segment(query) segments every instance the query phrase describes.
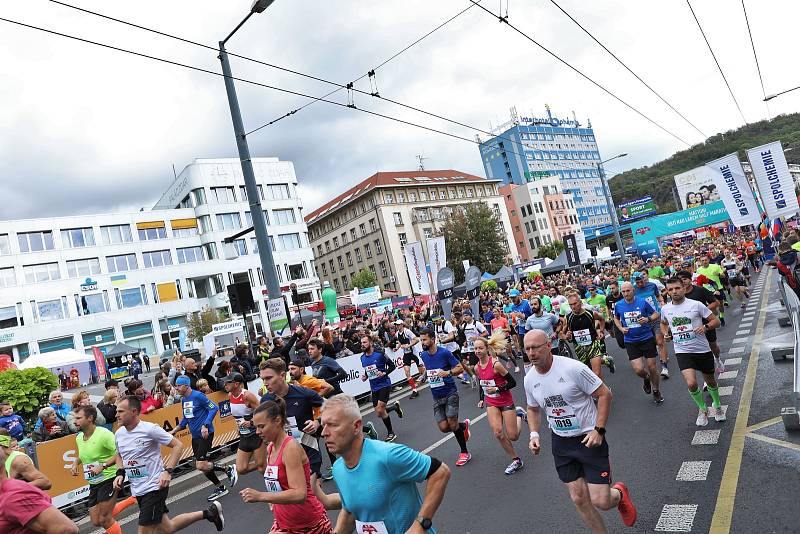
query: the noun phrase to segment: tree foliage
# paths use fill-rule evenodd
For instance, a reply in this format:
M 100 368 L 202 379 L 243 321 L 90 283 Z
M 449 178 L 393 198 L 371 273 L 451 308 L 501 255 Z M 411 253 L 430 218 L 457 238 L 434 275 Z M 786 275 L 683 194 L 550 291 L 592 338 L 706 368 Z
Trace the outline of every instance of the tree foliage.
M 197 341 L 201 341 L 205 335 L 211 332 L 213 324 L 223 322 L 227 319 L 226 315 L 221 314 L 215 309 L 209 307 L 205 307 L 198 312 L 190 314 L 187 320 L 188 337 L 192 340 Z
M 564 248 L 563 242 L 559 241 L 554 241 L 551 243 L 543 245 L 538 248 L 538 257 L 546 257 L 551 259 L 555 259 L 563 252 Z
M 486 281 L 482 282 L 480 287 L 482 291 L 486 292 L 490 292 L 497 291 L 498 289 L 498 285 L 496 281 L 494 280 L 484 280 Z
M 676 153 L 664 160 L 653 165 L 627 171 L 614 177 L 609 183 L 616 204 L 651 194 L 660 213 L 668 213 L 681 209 L 676 208 L 672 192 L 675 175 L 703 165 L 713 160 L 736 151 L 741 161 L 746 161 L 746 149 L 779 140 L 783 143 L 788 163 L 800 163 L 800 114 L 778 115 L 770 121 L 763 121 L 752 123 L 732 131 L 717 134 L 690 148 Z
M 447 257 L 447 266 L 454 271 L 457 284 L 463 282 L 465 274 L 462 261 L 469 260 L 470 264 L 478 267 L 485 272 L 495 273 L 503 266 L 509 252 L 506 238 L 503 232 L 502 224 L 498 218 L 485 202 L 475 202 L 455 209 L 450 217 L 442 227 L 440 232 L 445 238 Z
M 15 412 L 28 420 L 35 418 L 39 409 L 45 406 L 48 402 L 49 394 L 59 386 L 56 376 L 47 369 L 39 367 L 29 369 L 19 370 L 12 369 L 0 373 L 0 399 L 10 403 L 14 408 Z
M 351 282 L 353 288 L 357 288 L 361 289 L 371 287 L 378 285 L 377 278 L 376 274 L 370 269 L 364 268 L 359 271 L 356 275 L 352 277 Z

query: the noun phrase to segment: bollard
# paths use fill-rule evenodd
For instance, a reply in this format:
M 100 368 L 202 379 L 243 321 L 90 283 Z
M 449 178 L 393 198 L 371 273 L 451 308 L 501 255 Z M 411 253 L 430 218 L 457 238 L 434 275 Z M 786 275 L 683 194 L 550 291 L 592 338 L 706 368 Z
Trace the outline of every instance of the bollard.
M 771 353 L 774 361 L 785 360 L 789 356 L 794 355 L 794 347 L 790 346 L 783 347 L 776 347 L 771 350 Z
M 795 431 L 800 430 L 800 417 L 795 407 L 786 407 L 781 409 L 781 417 L 783 421 L 784 427 L 786 431 Z

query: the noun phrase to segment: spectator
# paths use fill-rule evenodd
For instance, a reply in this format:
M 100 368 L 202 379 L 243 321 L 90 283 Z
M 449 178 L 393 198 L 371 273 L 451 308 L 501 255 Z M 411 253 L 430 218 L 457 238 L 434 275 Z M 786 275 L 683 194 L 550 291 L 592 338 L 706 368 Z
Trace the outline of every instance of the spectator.
M 67 421 L 63 418 L 51 407 L 45 407 L 40 410 L 38 414 L 38 427 L 33 431 L 32 438 L 35 442 L 42 442 L 60 438 L 70 435 L 69 427 Z
M 66 421 L 70 411 L 70 407 L 63 402 L 63 394 L 61 390 L 55 390 L 49 394 L 50 407 L 58 414 L 60 419 Z M 41 425 L 41 420 L 37 418 L 34 429 L 38 429 Z
M 139 380 L 133 379 L 128 382 L 128 389 L 131 395 L 136 396 L 141 402 L 141 413 L 143 414 L 151 412 L 164 406 L 163 403 L 152 396 L 143 386 L 143 383 Z
M 148 355 L 146 351 L 144 351 L 140 353 L 140 357 L 143 362 L 145 369 L 148 374 L 151 370 L 150 356 Z
M 797 295 L 800 299 L 800 279 L 797 278 L 800 273 L 800 264 L 798 261 L 798 254 L 796 250 L 792 249 L 789 241 L 784 241 L 779 244 L 778 250 L 779 256 L 776 265 L 779 272 L 789 286 Z
M 225 379 L 232 371 L 232 367 L 230 361 L 222 361 L 215 372 L 214 377 L 216 378 L 217 386 L 218 391 L 224 389 L 224 383 Z
M 302 336 L 305 331 L 301 326 L 297 326 L 287 342 L 281 337 L 276 337 L 274 341 L 274 347 L 270 357 L 275 358 L 280 358 L 286 363 L 287 367 L 290 360 L 290 353 L 293 347 L 297 344 L 297 348 L 303 348 L 297 341 Z M 312 323 L 312 329 L 314 326 Z
M 57 368 L 60 388 L 61 390 L 65 390 L 69 389 L 69 378 L 67 374 L 61 368 Z
M 116 421 L 116 403 L 119 397 L 119 390 L 116 388 L 111 388 L 106 390 L 103 400 L 98 403 L 96 407 L 98 411 L 106 421 L 102 426 L 110 430 L 113 428 L 113 425 Z
M 13 406 L 7 402 L 0 402 L 0 427 L 6 429 L 9 433 L 10 437 L 19 441 L 20 441 L 24 438 L 25 422 L 20 415 L 14 414 Z
M 239 345 L 235 347 L 234 355 L 230 361 L 231 368 L 243 375 L 247 381 L 253 380 L 255 378 L 251 362 L 248 357 L 248 347 L 245 345 Z
M 119 384 L 117 380 L 113 379 L 108 379 L 110 380 L 105 381 L 105 388 L 107 391 L 111 389 L 114 389 L 119 390 Z
M 174 404 L 176 399 L 177 393 L 171 382 L 167 378 L 163 378 L 157 382 L 154 390 L 153 397 L 157 400 L 162 402 L 162 407 L 168 406 Z
M 140 359 L 138 353 L 131 358 L 131 360 L 129 363 L 129 373 L 133 378 L 138 380 L 139 376 L 142 372 L 142 363 Z
M 92 405 L 90 397 L 87 391 L 83 390 L 79 390 L 71 399 L 72 410 L 69 412 L 66 420 L 70 431 L 70 433 L 76 433 L 80 431 L 80 429 L 75 423 L 75 409 L 80 406 Z M 98 413 L 95 423 L 99 426 L 106 425 L 106 420 L 102 414 Z
M 209 386 L 209 383 L 207 379 L 203 378 L 204 379 L 199 379 L 197 382 L 197 390 L 204 394 L 204 395 L 208 395 L 212 393 L 213 392 Z
M 270 358 L 270 348 L 266 337 L 261 335 L 258 339 L 258 344 L 256 350 L 256 355 L 260 361 L 264 361 Z

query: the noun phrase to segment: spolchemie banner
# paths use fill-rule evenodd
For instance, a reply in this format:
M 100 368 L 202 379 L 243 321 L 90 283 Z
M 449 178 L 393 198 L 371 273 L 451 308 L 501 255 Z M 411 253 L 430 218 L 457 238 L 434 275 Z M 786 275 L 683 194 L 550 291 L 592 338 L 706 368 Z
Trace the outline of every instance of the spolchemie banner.
M 660 255 L 660 249 L 658 243 L 658 237 L 675 234 L 696 228 L 729 220 L 729 215 L 722 201 L 717 201 L 710 204 L 659 216 L 653 217 L 632 223 L 631 230 L 639 255 L 645 259 L 651 256 Z
M 413 294 L 430 294 L 430 289 L 429 280 L 425 263 L 422 246 L 420 242 L 408 242 L 405 247 L 405 256 L 408 274 Z
M 623 203 L 617 205 L 619 222 L 626 223 L 634 220 L 656 214 L 656 209 L 653 200 L 651 196 L 646 196 Z
M 780 140 L 772 143 L 749 149 L 747 153 L 764 208 L 769 218 L 774 219 L 781 217 L 790 217 L 798 214 L 798 200 L 795 194 L 793 178 L 790 174 Z
M 732 223 L 737 227 L 749 225 L 757 225 L 760 221 L 760 215 L 756 201 L 749 183 L 736 153 L 732 153 L 706 164 L 706 169 L 710 174 L 715 183 L 731 219 Z
M 699 167 L 692 170 L 674 176 L 674 178 L 681 206 L 684 210 L 712 203 L 720 199 L 719 193 L 712 177 L 703 167 Z

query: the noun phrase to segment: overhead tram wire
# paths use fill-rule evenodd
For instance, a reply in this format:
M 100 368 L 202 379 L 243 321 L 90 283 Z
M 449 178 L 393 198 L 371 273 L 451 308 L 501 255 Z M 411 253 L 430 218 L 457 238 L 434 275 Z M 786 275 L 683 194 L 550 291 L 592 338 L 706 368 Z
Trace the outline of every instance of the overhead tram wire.
M 686 0 L 689 8 L 703 37 L 720 73 L 737 108 L 745 124 L 749 124 L 748 123 L 737 100 L 716 56 L 697 16 L 689 0 Z
M 631 74 L 649 90 L 673 111 L 678 115 L 704 138 L 705 140 L 708 136 L 663 97 L 637 74 L 613 52 L 609 49 L 601 42 L 586 28 L 560 5 L 554 0 L 550 0 L 553 5 L 557 8 L 565 15 L 602 48 Z
M 687 146 L 691 146 L 690 144 L 639 110 L 571 64 L 521 30 L 511 23 L 506 18 L 497 15 L 474 0 L 468 0 L 475 5 L 500 22 L 505 24 L 512 29 L 576 73 L 631 110 L 664 132 Z
M 768 118 L 769 120 L 771 115 L 770 113 L 768 101 L 766 100 L 766 96 L 765 88 L 761 71 L 755 47 L 748 16 L 745 5 L 745 0 L 742 0 L 742 7 L 745 19 L 749 37 L 760 82 L 762 88 L 762 92 L 766 108 L 767 110 Z

